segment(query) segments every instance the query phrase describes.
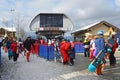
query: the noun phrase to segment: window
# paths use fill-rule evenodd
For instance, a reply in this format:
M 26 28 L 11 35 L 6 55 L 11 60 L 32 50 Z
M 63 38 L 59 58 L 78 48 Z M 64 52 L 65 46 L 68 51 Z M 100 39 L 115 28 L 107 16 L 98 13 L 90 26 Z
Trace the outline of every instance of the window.
M 63 14 L 41 14 L 40 17 L 40 27 L 63 27 Z

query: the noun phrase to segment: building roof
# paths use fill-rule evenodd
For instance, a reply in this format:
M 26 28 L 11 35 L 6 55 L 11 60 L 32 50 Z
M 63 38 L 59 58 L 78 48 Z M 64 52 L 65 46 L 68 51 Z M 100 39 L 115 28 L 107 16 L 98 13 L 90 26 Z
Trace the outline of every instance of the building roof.
M 0 27 L 0 30 L 2 28 L 8 31 L 13 32 L 11 31 L 16 32 L 16 28 L 14 27 Z
M 105 21 L 100 21 L 95 23 L 94 23 L 84 27 L 78 29 L 72 32 L 72 34 L 76 33 L 77 32 L 83 31 L 88 29 L 99 24 L 104 24 L 102 23 L 109 25 L 107 26 L 111 26 L 120 30 L 119 28 Z

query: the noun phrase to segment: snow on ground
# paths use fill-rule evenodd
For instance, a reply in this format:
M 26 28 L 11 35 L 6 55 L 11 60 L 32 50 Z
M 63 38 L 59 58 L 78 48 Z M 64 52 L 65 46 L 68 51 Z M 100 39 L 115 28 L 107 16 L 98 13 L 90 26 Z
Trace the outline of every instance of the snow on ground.
M 84 55 L 77 55 L 76 58 L 75 62 L 75 66 L 63 65 L 61 63 L 57 62 L 57 63 L 53 61 L 48 61 L 45 59 L 38 57 L 37 56 L 32 54 L 30 58 L 30 62 L 27 62 L 25 57 L 24 57 L 20 55 L 20 56 L 17 63 L 15 65 L 12 60 L 8 60 L 7 53 L 2 52 L 2 64 L 0 68 L 0 80 L 112 80 L 109 75 L 112 75 L 113 80 L 119 80 L 120 78 L 120 77 L 115 77 L 114 75 L 118 76 L 119 74 L 120 76 L 120 74 L 119 70 L 120 72 L 120 67 L 116 67 L 118 68 L 118 70 L 111 71 L 112 72 L 114 73 L 114 74 L 111 74 L 109 69 L 108 67 L 105 72 L 104 71 L 105 75 L 106 76 L 102 75 L 104 76 L 97 76 L 93 73 L 90 73 L 87 69 L 87 65 L 88 67 L 89 62 L 88 58 L 84 57 L 82 56 Z M 118 58 L 119 60 L 119 57 Z M 117 72 L 116 71 L 117 71 L 119 72 Z M 117 73 L 115 74 L 116 73 L 115 72 Z

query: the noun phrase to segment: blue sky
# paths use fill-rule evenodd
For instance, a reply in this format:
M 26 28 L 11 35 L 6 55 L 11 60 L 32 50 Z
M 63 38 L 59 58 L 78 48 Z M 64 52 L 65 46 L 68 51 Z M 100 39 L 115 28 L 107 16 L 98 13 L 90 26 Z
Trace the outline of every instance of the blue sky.
M 11 20 L 13 16 L 10 10 L 13 9 L 15 10 L 13 14 L 15 18 L 19 13 L 19 16 L 24 16 L 24 19 L 27 20 L 26 23 L 26 29 L 30 29 L 28 27 L 31 20 L 34 16 L 40 13 L 46 13 L 44 12 L 55 13 L 64 13 L 72 20 L 74 25 L 74 29 L 80 28 L 93 23 L 101 20 L 105 20 L 120 28 L 120 0 L 0 0 L 0 14 L 1 12 L 0 19 L 0 25 L 2 25 L 1 23 L 4 21 L 11 21 Z

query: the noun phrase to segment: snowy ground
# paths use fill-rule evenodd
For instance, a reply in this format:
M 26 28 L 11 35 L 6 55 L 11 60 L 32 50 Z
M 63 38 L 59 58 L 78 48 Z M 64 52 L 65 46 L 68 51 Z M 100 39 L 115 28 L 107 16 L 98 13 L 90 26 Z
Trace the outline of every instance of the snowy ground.
M 3 53 L 2 51 L 2 65 L 0 67 L 0 80 L 120 80 L 120 52 L 116 52 L 117 60 L 117 66 L 115 67 L 110 68 L 108 63 L 107 65 L 108 65 L 104 71 L 104 75 L 100 76 L 95 75 L 94 73 L 90 73 L 87 69 L 89 62 L 88 58 L 84 57 L 82 56 L 84 55 L 77 55 L 76 58 L 75 62 L 75 66 L 62 65 L 62 64 L 58 62 L 56 63 L 53 61 L 48 61 L 45 59 L 38 57 L 35 55 L 31 55 L 30 63 L 29 61 L 28 63 L 24 57 L 20 55 L 20 56 L 17 63 L 15 65 L 12 60 L 8 60 L 7 53 Z

